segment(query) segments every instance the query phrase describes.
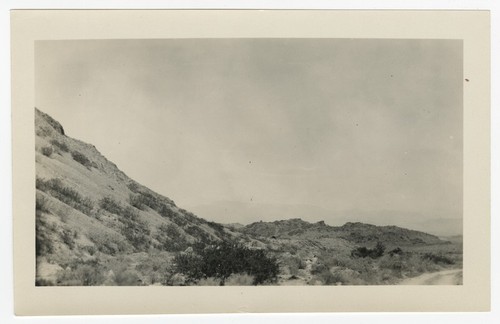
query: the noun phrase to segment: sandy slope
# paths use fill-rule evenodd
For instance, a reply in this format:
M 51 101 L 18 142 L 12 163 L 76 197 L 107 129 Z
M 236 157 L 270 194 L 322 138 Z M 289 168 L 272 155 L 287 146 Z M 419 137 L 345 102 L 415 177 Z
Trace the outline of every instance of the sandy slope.
M 417 277 L 406 279 L 400 282 L 399 285 L 458 285 L 462 284 L 462 269 L 453 269 L 451 270 L 447 270 L 436 272 L 423 274 Z

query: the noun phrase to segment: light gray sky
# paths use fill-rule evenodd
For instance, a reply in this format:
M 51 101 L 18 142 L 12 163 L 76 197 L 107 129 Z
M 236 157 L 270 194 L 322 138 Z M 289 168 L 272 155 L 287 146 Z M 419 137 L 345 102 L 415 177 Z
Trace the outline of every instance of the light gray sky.
M 462 218 L 462 42 L 448 40 L 260 39 L 193 39 L 179 40 L 38 41 L 36 45 L 36 106 L 62 123 L 68 135 L 93 144 L 109 159 L 132 178 L 206 218 L 227 222 L 264 220 L 267 215 L 223 215 L 224 204 L 246 204 L 282 206 L 310 206 L 332 212 L 332 219 L 339 213 L 382 214 L 386 211 L 430 219 Z M 316 216 L 303 212 L 302 218 L 313 221 Z

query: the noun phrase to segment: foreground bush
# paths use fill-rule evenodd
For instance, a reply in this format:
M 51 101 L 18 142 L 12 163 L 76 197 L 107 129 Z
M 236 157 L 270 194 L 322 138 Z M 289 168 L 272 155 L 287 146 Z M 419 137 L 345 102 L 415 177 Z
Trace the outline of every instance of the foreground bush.
M 246 274 L 253 277 L 253 285 L 275 282 L 279 271 L 279 266 L 274 258 L 267 257 L 265 251 L 261 250 L 252 250 L 241 245 L 225 242 L 211 245 L 201 250 L 197 248 L 195 253 L 181 253 L 176 256 L 174 260 L 177 270 L 185 275 L 190 279 L 197 282 L 199 279 L 212 277 L 220 279 L 222 285 L 232 274 Z

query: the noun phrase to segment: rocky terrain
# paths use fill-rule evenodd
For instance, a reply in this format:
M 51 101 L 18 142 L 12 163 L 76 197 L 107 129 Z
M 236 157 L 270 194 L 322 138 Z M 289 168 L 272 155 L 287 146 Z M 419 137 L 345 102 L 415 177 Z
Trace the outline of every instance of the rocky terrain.
M 293 285 L 317 284 L 321 285 L 344 284 L 395 284 L 406 278 L 418 276 L 423 273 L 461 267 L 461 240 L 448 241 L 429 234 L 393 226 L 378 226 L 352 222 L 335 227 L 322 222 L 312 223 L 297 219 L 247 224 L 221 224 L 205 220 L 176 205 L 174 201 L 153 191 L 131 179 L 108 160 L 92 145 L 67 136 L 61 124 L 40 110 L 35 109 L 36 213 L 36 285 L 245 285 L 268 284 Z

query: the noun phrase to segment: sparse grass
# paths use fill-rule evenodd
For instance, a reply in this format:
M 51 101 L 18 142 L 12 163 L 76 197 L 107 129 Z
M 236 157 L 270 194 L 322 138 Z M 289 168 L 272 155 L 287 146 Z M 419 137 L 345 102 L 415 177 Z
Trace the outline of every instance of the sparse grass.
M 52 134 L 52 132 L 53 132 L 51 128 L 43 126 L 39 127 L 38 127 L 36 131 L 36 135 L 42 137 L 46 137 Z
M 50 223 L 41 215 L 37 215 L 36 220 L 36 240 L 35 244 L 36 250 L 36 256 L 43 256 L 51 254 L 55 252 L 55 249 L 53 241 L 53 237 L 57 232 L 57 227 L 54 223 Z
M 132 207 L 128 206 L 124 207 L 110 197 L 106 197 L 101 200 L 99 204 L 101 208 L 115 215 L 121 216 L 120 221 L 122 223 L 121 232 L 132 246 L 134 247 L 136 251 L 144 251 L 148 249 L 151 244 L 150 231 L 146 223 L 140 220 L 137 212 Z
M 89 216 L 91 215 L 94 207 L 94 203 L 88 198 L 82 196 L 75 190 L 69 187 L 64 185 L 60 179 L 55 179 L 45 180 L 37 177 L 36 182 L 36 188 L 48 194 L 66 204 L 76 209 Z
M 84 260 L 73 260 L 65 269 L 58 272 L 57 277 L 57 284 L 61 286 L 94 286 L 101 285 L 104 281 L 106 279 L 105 274 L 105 269 L 95 258 L 94 260 L 82 261 Z
M 88 239 L 94 243 L 98 251 L 105 254 L 113 256 L 117 255 L 119 253 L 130 251 L 130 249 L 125 240 L 120 235 L 102 232 L 91 231 L 87 233 Z

